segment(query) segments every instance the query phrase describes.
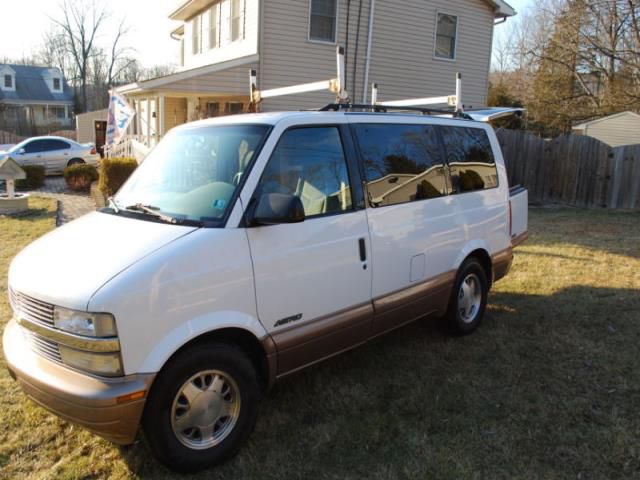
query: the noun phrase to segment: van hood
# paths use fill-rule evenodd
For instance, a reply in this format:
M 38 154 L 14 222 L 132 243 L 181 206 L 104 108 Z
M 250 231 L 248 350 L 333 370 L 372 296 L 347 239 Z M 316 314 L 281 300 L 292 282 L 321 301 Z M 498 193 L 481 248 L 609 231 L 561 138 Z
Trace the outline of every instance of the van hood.
M 195 227 L 171 225 L 99 212 L 93 212 L 52 231 L 29 245 L 14 258 L 9 271 L 9 287 L 15 291 L 52 304 L 68 308 L 85 310 L 93 294 L 108 281 L 131 265 L 167 244 L 195 230 Z

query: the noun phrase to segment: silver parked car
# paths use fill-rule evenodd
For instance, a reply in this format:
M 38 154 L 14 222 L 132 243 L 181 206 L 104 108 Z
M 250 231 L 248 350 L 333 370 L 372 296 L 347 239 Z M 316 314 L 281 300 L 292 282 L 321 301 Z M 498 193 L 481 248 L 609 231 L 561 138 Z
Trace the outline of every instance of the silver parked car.
M 85 163 L 97 166 L 100 156 L 97 152 L 95 147 L 92 143 L 81 144 L 63 137 L 49 136 L 29 138 L 11 147 L 6 151 L 0 152 L 0 156 L 9 155 L 19 164 L 23 166 L 34 165 L 41 165 L 45 167 L 45 173 L 49 175 L 62 173 L 65 167 L 72 165 Z

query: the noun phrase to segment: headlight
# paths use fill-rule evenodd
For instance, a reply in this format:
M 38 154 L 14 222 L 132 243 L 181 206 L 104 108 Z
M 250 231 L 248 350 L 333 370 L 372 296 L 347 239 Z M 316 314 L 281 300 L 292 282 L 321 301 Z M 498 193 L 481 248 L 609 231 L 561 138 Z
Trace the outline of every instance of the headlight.
M 110 314 L 106 313 L 92 313 L 72 310 L 56 306 L 54 310 L 54 324 L 56 328 L 67 332 L 85 336 L 100 337 L 110 337 L 117 336 L 115 321 L 114 317 Z
M 122 366 L 119 353 L 96 353 L 78 350 L 61 345 L 59 345 L 60 354 L 64 363 L 69 366 L 91 373 L 108 376 L 117 376 L 122 375 Z

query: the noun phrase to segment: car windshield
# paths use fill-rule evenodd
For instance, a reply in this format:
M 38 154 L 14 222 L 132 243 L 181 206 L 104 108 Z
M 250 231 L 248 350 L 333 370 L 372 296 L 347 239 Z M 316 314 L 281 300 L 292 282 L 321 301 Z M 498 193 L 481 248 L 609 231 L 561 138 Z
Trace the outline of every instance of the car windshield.
M 13 153 L 16 152 L 22 148 L 23 148 L 34 138 L 29 138 L 21 142 L 10 147 L 8 150 L 9 153 Z
M 270 129 L 267 125 L 235 125 L 200 127 L 176 130 L 167 134 L 136 170 L 114 198 L 116 208 L 142 210 L 153 211 L 178 220 L 202 222 L 218 222 L 224 218 L 244 173 L 261 147 Z

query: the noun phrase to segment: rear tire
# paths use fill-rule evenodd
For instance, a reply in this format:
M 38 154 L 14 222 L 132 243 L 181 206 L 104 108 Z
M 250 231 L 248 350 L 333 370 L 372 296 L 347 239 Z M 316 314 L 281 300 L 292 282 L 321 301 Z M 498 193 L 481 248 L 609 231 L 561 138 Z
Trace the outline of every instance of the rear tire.
M 458 271 L 445 318 L 448 329 L 452 334 L 460 336 L 472 333 L 480 324 L 484 315 L 488 294 L 488 285 L 487 274 L 481 263 L 475 258 L 471 257 L 465 260 Z
M 79 158 L 75 158 L 70 160 L 69 161 L 67 164 L 68 168 L 70 166 L 76 165 L 85 164 L 85 160 Z
M 144 432 L 152 451 L 158 460 L 172 470 L 186 473 L 195 472 L 218 464 L 235 455 L 253 430 L 257 416 L 260 391 L 254 366 L 248 357 L 238 348 L 232 345 L 211 342 L 194 346 L 178 354 L 160 373 L 155 381 L 146 404 L 142 422 Z

